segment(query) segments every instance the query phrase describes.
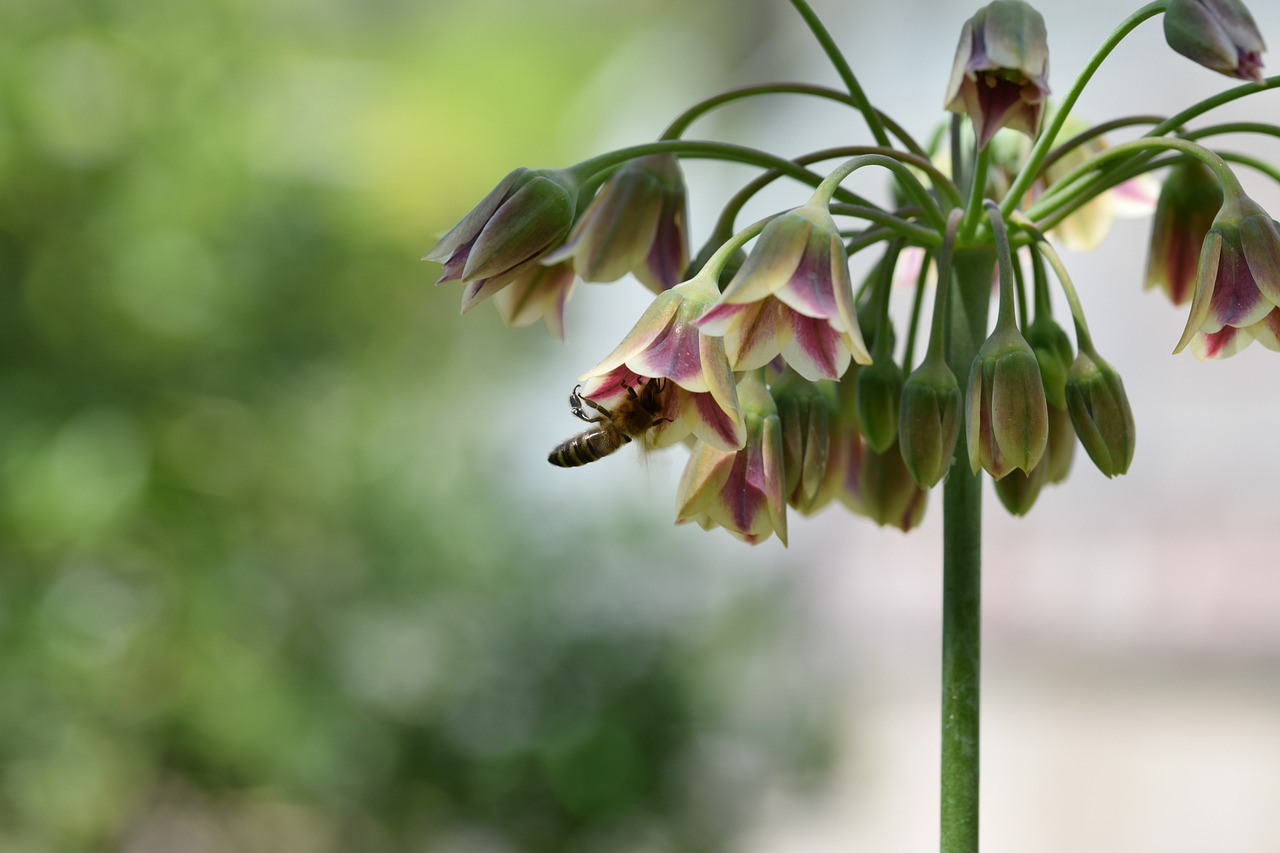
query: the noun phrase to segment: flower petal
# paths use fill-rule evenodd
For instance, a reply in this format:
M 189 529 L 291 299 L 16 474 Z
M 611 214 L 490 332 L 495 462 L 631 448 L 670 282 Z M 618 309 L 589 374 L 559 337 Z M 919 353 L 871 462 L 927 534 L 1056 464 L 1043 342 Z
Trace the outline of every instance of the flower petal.
M 803 377 L 812 381 L 823 378 L 839 379 L 849 367 L 850 353 L 844 336 L 823 319 L 810 318 L 791 310 L 784 308 L 783 320 L 792 331 L 782 349 L 783 358 Z
M 674 320 L 680 305 L 681 295 L 673 290 L 658 295 L 619 345 L 599 363 L 581 376 L 582 380 L 608 373 L 630 359 L 637 356 L 655 340 L 665 333 Z

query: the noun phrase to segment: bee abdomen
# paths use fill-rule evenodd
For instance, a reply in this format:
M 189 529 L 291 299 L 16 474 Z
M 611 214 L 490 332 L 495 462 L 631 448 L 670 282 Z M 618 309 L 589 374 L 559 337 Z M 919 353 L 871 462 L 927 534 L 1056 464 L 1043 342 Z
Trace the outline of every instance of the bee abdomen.
M 549 463 L 562 467 L 578 467 L 598 460 L 613 453 L 624 444 L 630 442 L 631 438 L 623 433 L 606 429 L 592 429 L 571 437 L 552 450 L 548 458 Z

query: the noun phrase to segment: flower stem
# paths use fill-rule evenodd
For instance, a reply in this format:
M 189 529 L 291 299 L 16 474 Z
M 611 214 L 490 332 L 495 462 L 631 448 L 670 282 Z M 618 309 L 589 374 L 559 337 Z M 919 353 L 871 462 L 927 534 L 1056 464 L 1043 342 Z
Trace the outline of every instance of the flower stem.
M 1145 20 L 1164 11 L 1167 0 L 1156 0 L 1131 15 L 1117 27 L 1096 51 L 1058 107 L 1050 124 L 1043 128 L 1031 152 L 1001 204 L 1001 213 L 1007 217 L 1015 209 L 1039 172 L 1042 164 L 1075 103 L 1094 74 L 1114 48 L 1134 29 Z
M 879 114 L 871 105 L 844 56 L 823 23 L 805 0 L 790 0 L 793 6 L 811 30 L 843 81 L 857 107 L 862 113 L 878 145 L 888 147 L 890 143 Z
M 962 431 L 944 488 L 941 799 L 940 820 L 940 848 L 943 853 L 975 853 L 978 849 L 979 803 L 979 724 L 981 636 L 981 478 L 971 473 L 965 435 Z M 995 253 L 989 248 L 957 250 L 953 262 L 954 278 L 947 355 L 948 364 L 958 377 L 966 377 L 985 336 Z
M 796 83 L 778 83 L 735 88 L 704 99 L 687 109 L 671 122 L 659 139 L 665 140 L 680 138 L 695 121 L 716 108 L 736 101 L 761 95 L 778 94 L 807 95 L 827 99 L 856 108 L 860 105 L 849 93 L 812 84 Z M 877 115 L 891 133 L 898 138 L 909 151 L 921 157 L 927 157 L 926 153 L 906 131 L 889 117 L 878 111 Z

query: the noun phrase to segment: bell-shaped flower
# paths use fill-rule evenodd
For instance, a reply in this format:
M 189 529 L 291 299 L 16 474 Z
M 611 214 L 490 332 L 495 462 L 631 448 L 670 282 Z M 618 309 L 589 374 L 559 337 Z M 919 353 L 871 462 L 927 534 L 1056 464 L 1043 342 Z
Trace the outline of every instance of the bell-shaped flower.
M 695 522 L 705 529 L 720 526 L 753 545 L 776 533 L 783 544 L 787 544 L 784 456 L 781 422 L 772 399 L 758 375 L 750 374 L 739 384 L 746 429 L 746 445 L 735 451 L 720 450 L 704 442 L 696 443 L 680 481 L 677 494 L 677 524 Z
M 734 370 L 745 371 L 761 367 L 781 354 L 787 363 L 808 380 L 840 378 L 852 359 L 867 365 L 871 360 L 859 330 L 854 309 L 847 253 L 835 221 L 823 203 L 816 201 L 776 217 L 763 229 L 747 259 L 711 309 L 698 322 L 705 333 L 724 337 L 726 351 Z
M 560 245 L 569 233 L 573 223 L 579 186 L 576 177 L 566 170 L 532 170 L 521 168 L 512 172 L 465 217 L 427 252 L 425 259 L 442 263 L 445 269 L 436 284 L 459 279 L 465 284 L 462 305 L 463 313 L 519 277 L 551 250 Z
M 1176 51 L 1205 67 L 1231 77 L 1263 83 L 1261 54 L 1267 48 L 1249 11 L 1240 0 L 1169 0 L 1164 17 L 1164 30 L 1167 43 Z
M 1151 239 L 1145 277 L 1145 289 L 1159 287 L 1175 305 L 1181 305 L 1191 298 L 1196 276 L 1200 250 L 1223 203 L 1223 193 L 1218 179 L 1208 167 L 1198 160 L 1192 159 L 1171 168 L 1162 186 L 1152 223 Z
M 979 350 L 971 368 L 966 402 L 967 442 L 971 468 L 975 475 L 981 467 L 997 480 L 1016 468 L 1029 474 L 1040 461 L 1048 440 L 1047 403 L 1036 355 L 1016 328 L 998 326 Z
M 906 468 L 916 483 L 926 489 L 936 485 L 949 470 L 958 440 L 962 413 L 961 394 L 956 376 L 941 359 L 927 359 L 908 377 L 903 388 L 899 416 L 898 445 Z
M 821 490 L 826 477 L 830 450 L 831 403 L 818 385 L 803 378 L 793 370 L 787 368 L 781 377 L 771 384 L 770 389 L 781 423 L 783 446 L 783 468 L 786 475 L 785 492 L 788 504 L 803 513 L 810 513 L 818 508 Z
M 578 275 L 586 282 L 613 282 L 630 272 L 654 292 L 659 293 L 672 287 L 682 279 L 688 262 L 688 249 L 686 233 L 687 207 L 685 186 L 676 156 L 668 154 L 654 154 L 626 162 L 611 175 L 582 214 L 564 246 L 551 253 L 545 260 L 555 262 L 570 258 Z
M 1048 93 L 1048 53 L 1046 29 L 1041 14 L 1022 0 L 996 0 L 980 10 L 963 25 L 944 106 L 951 112 L 968 114 L 980 147 L 985 147 L 999 129 L 1007 127 L 1034 137 L 1038 131 Z
M 740 449 L 746 438 L 735 382 L 721 339 L 703 333 L 694 322 L 719 295 L 714 283 L 709 277 L 697 276 L 657 296 L 619 346 L 608 356 L 580 378 L 584 382 L 582 396 L 605 405 L 627 393 L 636 376 L 669 380 L 677 387 L 663 423 L 654 428 L 654 443 L 665 446 L 684 439 L 691 432 L 708 445 L 725 452 Z
M 574 287 L 576 279 L 572 266 L 566 263 L 546 265 L 540 263 L 530 265 L 504 288 L 494 295 L 494 302 L 506 326 L 520 327 L 530 325 L 542 318 L 549 334 L 560 340 L 564 340 L 564 311 L 566 303 Z
M 1227 327 L 1245 328 L 1260 323 L 1280 304 L 1280 226 L 1255 202 L 1241 192 L 1228 197 L 1203 242 L 1188 323 L 1174 353 L 1181 351 L 1197 333 L 1212 335 Z
M 1070 416 L 1081 443 L 1100 471 L 1109 478 L 1126 473 L 1132 460 L 1135 444 L 1135 425 L 1131 409 L 1121 380 L 1117 372 L 1095 352 L 1081 351 L 1071 369 L 1066 388 Z

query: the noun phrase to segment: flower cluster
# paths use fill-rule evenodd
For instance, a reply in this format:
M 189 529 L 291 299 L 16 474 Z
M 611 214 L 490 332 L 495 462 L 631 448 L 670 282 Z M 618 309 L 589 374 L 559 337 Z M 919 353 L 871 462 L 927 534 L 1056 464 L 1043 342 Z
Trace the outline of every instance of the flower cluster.
M 1092 127 L 1070 112 L 1084 85 L 1121 36 L 1161 11 L 1170 47 L 1211 70 L 1271 87 L 1261 74 L 1262 38 L 1240 0 L 1174 0 L 1145 7 L 1123 24 L 1057 105 L 1048 105 L 1049 42 L 1043 17 L 1024 0 L 994 0 L 964 23 L 944 103 L 952 124 L 928 153 L 851 84 L 848 93 L 796 85 L 750 87 L 710 98 L 680 116 L 659 141 L 613 152 L 564 169 L 514 170 L 426 255 L 444 266 L 440 282 L 461 281 L 463 313 L 491 295 L 508 325 L 543 321 L 563 339 L 565 305 L 577 281 L 612 282 L 631 274 L 654 293 L 653 301 L 615 350 L 580 377 L 570 409 L 591 428 L 553 452 L 552 461 L 567 468 L 593 461 L 636 437 L 653 446 L 688 445 L 691 453 L 676 496 L 676 522 L 723 528 L 748 542 L 787 537 L 787 509 L 809 515 L 833 504 L 905 531 L 919 525 L 933 486 L 986 473 L 1009 512 L 1026 514 L 1043 488 L 1067 479 L 1078 442 L 1103 475 L 1127 472 L 1135 447 L 1134 419 L 1119 374 L 1096 351 L 1075 286 L 1047 235 L 1074 248 L 1095 246 L 1128 199 L 1155 201 L 1151 172 L 1168 169 L 1156 206 L 1146 283 L 1191 308 L 1178 350 L 1189 346 L 1199 358 L 1228 356 L 1254 341 L 1280 351 L 1280 225 L 1246 194 L 1228 164 L 1239 156 L 1216 152 L 1202 141 L 1223 129 L 1189 127 L 1195 118 L 1247 90 L 1205 101 L 1163 124 L 1142 116 Z M 785 158 L 741 146 L 681 138 L 692 121 L 724 103 L 777 92 L 839 100 L 862 113 L 876 143 Z M 756 165 L 763 173 L 732 197 L 702 250 L 690 252 L 681 157 L 716 158 Z M 765 186 L 784 177 L 810 186 L 809 199 L 745 227 L 735 227 L 736 214 Z M 844 186 L 853 173 L 875 167 L 893 179 L 886 203 L 873 202 Z M 895 328 L 894 281 L 915 268 L 910 323 Z M 1074 339 L 1052 317 L 1050 268 L 1070 307 Z M 1100 131 L 1154 125 L 1141 137 L 1109 146 Z M 810 15 L 805 18 L 839 69 L 848 67 Z M 998 283 L 997 319 L 988 324 L 993 280 Z M 932 289 L 932 319 L 918 322 Z M 868 271 L 855 288 L 855 259 Z M 815 164 L 839 158 L 836 168 L 817 171 Z

